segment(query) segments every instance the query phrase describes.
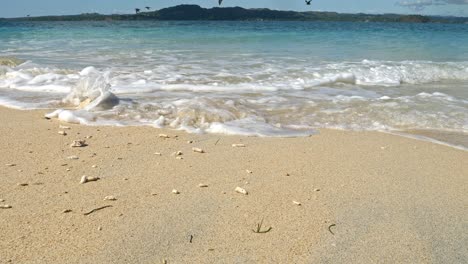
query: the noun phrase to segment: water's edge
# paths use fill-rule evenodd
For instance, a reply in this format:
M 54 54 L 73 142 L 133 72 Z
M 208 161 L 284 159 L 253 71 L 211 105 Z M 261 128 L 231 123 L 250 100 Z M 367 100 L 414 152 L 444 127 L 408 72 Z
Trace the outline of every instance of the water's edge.
M 455 137 L 449 137 L 445 134 L 438 131 L 431 131 L 427 130 L 417 131 L 385 131 L 381 130 L 365 131 L 348 130 L 328 128 L 318 128 L 315 133 L 310 133 L 309 135 L 299 136 L 293 136 L 296 137 L 313 137 L 313 136 L 321 133 L 321 131 L 331 130 L 357 133 L 380 133 L 407 138 L 414 140 L 426 142 L 438 145 L 442 145 L 448 147 L 463 151 L 468 151 L 468 135 L 457 133 Z M 43 117 L 55 109 L 44 108 L 40 109 L 24 109 L 11 107 L 0 105 L 0 108 L 5 108 L 17 111 L 29 112 L 34 113 L 32 112 L 40 113 Z M 121 126 L 114 124 L 104 124 L 91 123 L 87 124 L 79 124 L 81 125 L 97 127 L 111 126 L 120 127 L 150 127 L 155 129 L 155 131 L 162 129 L 146 124 Z M 164 130 L 168 130 L 181 131 L 187 133 L 191 133 L 177 129 L 164 128 Z M 222 136 L 239 136 L 244 137 L 242 135 L 218 134 Z M 292 136 L 286 137 L 277 136 L 276 138 L 292 138 Z M 463 137 L 463 143 L 460 145 L 460 137 Z M 380 146 L 384 149 L 389 146 Z M 246 137 L 257 137 L 255 136 L 244 136 Z M 430 133 L 432 137 L 427 136 Z M 440 140 L 442 136 L 444 141 Z M 448 134 L 454 134 L 453 132 Z

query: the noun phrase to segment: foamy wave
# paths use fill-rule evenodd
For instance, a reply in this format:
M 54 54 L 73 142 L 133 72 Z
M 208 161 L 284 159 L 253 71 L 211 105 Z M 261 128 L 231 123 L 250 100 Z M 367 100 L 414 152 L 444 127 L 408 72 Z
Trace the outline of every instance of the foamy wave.
M 332 65 L 332 67 L 340 71 L 347 71 L 352 73 L 356 78 L 356 84 L 361 85 L 373 85 L 396 86 L 403 84 L 422 84 L 443 81 L 464 81 L 468 80 L 468 63 L 464 62 L 455 63 L 453 62 L 442 63 L 418 61 L 390 62 L 369 61 L 365 60 L 360 63 L 344 63 Z
M 466 132 L 468 128 L 467 100 L 463 95 L 444 90 L 444 82 L 465 85 L 468 78 L 467 63 L 403 62 L 389 62 L 363 61 L 322 64 L 309 68 L 268 65 L 256 71 L 245 72 L 245 68 L 241 67 L 239 72 L 223 72 L 191 69 L 186 71 L 167 67 L 160 67 L 171 72 L 144 69 L 106 70 L 89 67 L 75 71 L 42 67 L 31 63 L 15 67 L 1 66 L 0 71 L 0 104 L 20 108 L 35 108 L 48 102 L 50 107 L 60 108 L 49 116 L 58 118 L 63 121 L 91 125 L 95 124 L 146 125 L 184 130 L 195 133 L 218 133 L 263 136 L 301 136 L 313 133 L 313 128 L 329 128 L 365 130 L 439 129 Z
M 77 107 L 82 108 L 88 111 L 100 110 L 101 111 L 110 109 L 119 103 L 119 99 L 110 91 L 111 87 L 109 83 L 109 78 L 110 72 L 105 72 L 103 73 L 98 71 L 93 67 L 87 67 L 80 72 L 81 79 L 79 81 L 72 89 L 70 93 L 62 100 L 64 104 L 70 103 Z
M 259 121 L 257 118 L 246 118 L 238 120 L 222 123 L 214 122 L 216 123 L 211 123 L 207 129 L 205 129 L 206 132 L 211 133 L 233 135 L 254 136 L 277 137 L 298 137 L 307 136 L 315 134 L 315 129 L 308 127 L 296 127 L 292 128 L 286 127 L 282 127 L 278 124 L 274 125 L 266 123 L 264 120 Z
M 202 73 L 197 73 L 190 69 L 185 73 L 183 69 L 175 72 L 159 72 L 154 70 L 143 70 L 139 72 L 125 73 L 117 71 L 108 71 L 101 73 L 93 67 L 88 67 L 78 72 L 72 72 L 68 70 L 32 67 L 24 67 L 12 68 L 4 66 L 0 69 L 0 89 L 10 89 L 33 92 L 70 93 L 72 86 L 75 92 L 87 92 L 85 91 L 77 91 L 76 85 L 81 85 L 86 87 L 94 85 L 89 82 L 90 76 L 97 76 L 98 74 L 114 87 L 112 92 L 116 94 L 137 93 L 148 93 L 160 90 L 167 91 L 219 92 L 228 91 L 262 91 L 303 90 L 317 87 L 341 85 L 380 86 L 398 86 L 406 84 L 422 84 L 446 81 L 468 81 L 468 62 L 457 63 L 415 62 L 411 61 L 397 62 L 366 61 L 359 62 L 327 63 L 312 67 L 305 65 L 298 69 L 298 65 L 291 69 L 278 67 L 273 65 L 262 70 L 247 73 L 241 68 L 239 72 L 221 73 L 214 71 L 206 71 Z M 174 68 L 162 68 L 168 71 Z
M 103 111 L 108 110 L 119 104 L 119 98 L 110 91 L 109 76 L 110 72 L 101 72 L 92 67 L 87 67 L 78 74 L 82 77 L 77 84 L 72 88 L 70 92 L 61 102 L 67 105 L 72 104 L 80 110 L 69 110 L 59 109 L 46 115 L 47 118 L 57 118 L 62 121 L 72 123 L 85 124 L 89 124 L 97 120 L 97 116 L 91 112 L 98 111 Z
M 62 70 L 43 68 L 26 68 L 28 69 L 4 67 L 0 72 L 0 89 L 6 89 L 31 92 L 60 93 L 69 93 L 71 84 L 77 79 L 76 75 L 70 74 L 64 74 Z
M 47 114 L 46 113 L 45 117 L 50 119 L 53 118 L 57 118 L 61 121 L 71 123 L 78 124 L 82 124 L 84 125 L 89 124 L 94 121 L 96 121 L 96 116 L 93 114 L 87 111 L 83 110 L 74 110 L 76 111 L 70 110 L 59 109 L 55 111 Z

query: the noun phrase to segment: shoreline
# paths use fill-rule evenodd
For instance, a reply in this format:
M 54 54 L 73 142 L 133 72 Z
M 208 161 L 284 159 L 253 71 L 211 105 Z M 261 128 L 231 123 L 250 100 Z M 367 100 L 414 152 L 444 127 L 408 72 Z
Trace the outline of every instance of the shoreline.
M 357 133 L 361 132 L 380 133 L 392 135 L 430 143 L 444 146 L 464 151 L 468 151 L 468 135 L 462 132 L 448 131 L 415 129 L 403 130 L 348 130 L 332 128 L 314 128 L 315 133 L 313 133 L 307 136 L 259 136 L 227 134 L 207 133 L 200 133 L 202 134 L 192 133 L 184 130 L 180 130 L 169 128 L 160 128 L 146 124 L 136 125 L 119 125 L 118 123 L 100 124 L 99 123 L 90 125 L 84 124 L 73 124 L 77 125 L 95 127 L 147 127 L 159 130 L 163 130 L 169 132 L 178 132 L 196 135 L 228 136 L 247 137 L 272 138 L 292 138 L 309 137 L 321 133 L 321 131 L 333 131 L 352 132 Z M 11 106 L 0 105 L 0 108 L 10 109 L 16 111 L 33 111 L 43 113 L 42 118 L 46 114 L 58 110 L 55 108 L 31 109 L 24 109 Z M 64 110 L 75 110 L 72 108 L 64 108 Z M 58 122 L 67 123 L 59 120 L 55 120 Z
M 356 132 L 324 129 L 314 136 L 299 138 L 267 138 L 188 133 L 151 127 L 115 127 L 74 125 L 43 119 L 44 110 L 21 111 L 0 107 L 1 166 L 0 205 L 11 205 L 9 209 L 0 209 L 0 222 L 3 238 L 0 242 L 0 256 L 11 263 L 157 263 L 165 260 L 169 263 L 314 263 L 417 262 L 455 263 L 468 260 L 468 252 L 463 246 L 466 236 L 465 223 L 468 219 L 465 208 L 468 201 L 466 193 L 467 152 L 450 147 L 379 132 Z M 80 148 L 69 147 L 73 140 L 86 140 L 87 146 Z M 79 184 L 83 175 L 99 177 L 98 181 Z M 262 231 L 271 230 L 265 233 L 252 232 L 262 220 Z M 236 193 L 236 187 L 245 188 L 249 195 Z M 205 153 L 194 152 L 192 148 L 201 148 Z M 58 129 L 61 123 L 70 129 Z M 182 151 L 178 159 L 172 153 Z M 103 200 L 111 195 L 117 200 Z M 58 134 L 59 130 L 66 131 L 66 136 Z M 231 147 L 242 143 L 246 147 Z M 166 133 L 170 138 L 159 137 Z M 73 155 L 79 159 L 67 159 Z
M 406 131 L 378 131 L 376 132 L 384 133 L 416 140 L 444 146 L 464 151 L 468 151 L 468 136 L 462 133 L 444 132 L 432 130 L 410 130 Z

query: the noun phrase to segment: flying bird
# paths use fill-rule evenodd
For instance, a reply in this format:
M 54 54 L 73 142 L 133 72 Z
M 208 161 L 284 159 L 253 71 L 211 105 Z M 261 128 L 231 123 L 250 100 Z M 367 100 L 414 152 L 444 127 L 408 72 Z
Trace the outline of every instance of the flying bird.
M 306 4 L 307 5 L 311 5 L 312 0 L 305 0 Z
M 151 7 L 146 6 L 148 7 L 144 7 L 148 10 L 152 9 L 151 8 Z
M 224 0 L 218 0 L 219 5 L 221 5 L 223 1 Z
M 139 8 L 135 8 L 136 15 L 137 14 L 141 11 L 140 10 Z

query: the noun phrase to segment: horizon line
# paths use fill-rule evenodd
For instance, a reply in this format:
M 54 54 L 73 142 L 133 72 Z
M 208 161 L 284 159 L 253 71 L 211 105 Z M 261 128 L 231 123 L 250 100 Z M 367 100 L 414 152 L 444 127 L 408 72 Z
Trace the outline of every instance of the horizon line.
M 20 19 L 48 17 L 76 16 L 84 15 L 89 14 L 95 14 L 103 16 L 124 15 L 129 15 L 129 16 L 142 14 L 153 13 L 164 9 L 176 7 L 181 6 L 197 6 L 203 9 L 226 9 L 241 8 L 247 10 L 258 10 L 265 9 L 273 11 L 291 12 L 302 13 L 311 13 L 309 12 L 318 13 L 330 13 L 352 15 L 376 15 L 374 16 L 383 15 L 413 16 L 432 17 L 440 17 L 463 18 L 468 18 L 468 16 L 442 15 L 427 15 L 410 13 L 406 14 L 398 13 L 368 13 L 362 12 L 352 13 L 332 11 L 315 10 L 307 11 L 301 11 L 278 9 L 272 9 L 267 7 L 263 8 L 247 8 L 239 6 L 229 7 L 219 7 L 217 6 L 209 8 L 201 7 L 200 5 L 192 4 L 181 4 L 179 5 L 171 6 L 159 9 L 137 13 L 105 13 L 91 12 L 87 12 L 76 14 L 52 14 L 33 16 L 35 15 L 28 15 L 20 17 L 0 17 L 0 19 Z

